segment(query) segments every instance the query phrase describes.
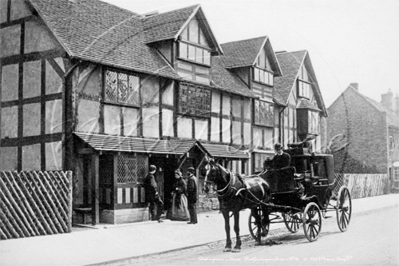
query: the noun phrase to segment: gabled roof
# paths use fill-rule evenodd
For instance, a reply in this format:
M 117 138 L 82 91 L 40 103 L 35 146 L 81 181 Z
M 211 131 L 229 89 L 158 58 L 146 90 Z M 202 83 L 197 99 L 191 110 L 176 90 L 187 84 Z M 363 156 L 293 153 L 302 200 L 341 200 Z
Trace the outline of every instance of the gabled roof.
M 162 56 L 161 56 L 153 49 L 145 44 L 146 40 L 142 25 L 141 17 L 134 13 L 124 9 L 96 0 L 77 0 L 73 1 L 59 0 L 28 0 L 71 58 L 76 58 L 106 65 L 120 67 L 126 69 L 173 78 L 179 78 L 175 72 Z
M 155 15 L 153 15 L 143 19 L 143 28 L 146 34 L 146 43 L 151 43 L 164 40 L 173 39 L 175 40 L 177 38 L 183 27 L 195 14 L 198 10 L 200 6 L 196 5 L 192 6 Z
M 277 53 L 277 58 L 283 71 L 284 75 L 279 77 L 276 77 L 274 81 L 273 98 L 278 104 L 284 105 L 288 105 L 288 100 L 292 90 L 296 88 L 296 81 L 299 74 L 301 66 L 305 65 L 312 80 L 314 91 L 318 105 L 322 111 L 324 116 L 327 116 L 327 111 L 325 107 L 324 103 L 314 71 L 310 59 L 309 53 L 305 50 L 301 51 Z
M 274 72 L 277 75 L 283 75 L 278 61 L 273 50 L 269 40 L 267 36 L 260 37 L 251 39 L 237 41 L 221 44 L 224 54 L 223 61 L 226 68 L 234 68 L 247 67 L 255 65 L 258 57 L 262 50 L 265 46 L 270 51 L 269 55 L 271 60 L 271 64 Z
M 212 57 L 211 79 L 213 84 L 214 85 L 221 88 L 221 90 L 227 91 L 233 93 L 253 98 L 258 98 L 239 78 L 227 69 L 225 67 L 222 58 L 224 55 L 220 56 L 216 56 Z
M 151 16 L 143 19 L 143 25 L 146 37 L 146 43 L 152 43 L 170 39 L 177 40 L 177 39 L 187 25 L 189 24 L 190 20 L 196 16 L 198 16 L 200 24 L 210 40 L 210 45 L 217 54 L 222 54 L 222 50 L 217 41 L 211 30 L 207 20 L 203 11 L 200 5 L 192 6 L 172 11 Z
M 359 92 L 357 85 L 355 88 L 353 84 L 350 84 L 347 89 L 343 92 L 341 94 L 331 105 L 329 108 L 335 104 L 342 96 L 342 95 L 346 93 L 350 90 L 370 104 L 373 108 L 379 112 L 384 113 L 386 114 L 387 120 L 388 125 L 397 126 L 399 126 L 399 121 L 398 117 L 395 113 L 395 112 L 389 109 L 383 104 L 372 99 L 366 96 Z

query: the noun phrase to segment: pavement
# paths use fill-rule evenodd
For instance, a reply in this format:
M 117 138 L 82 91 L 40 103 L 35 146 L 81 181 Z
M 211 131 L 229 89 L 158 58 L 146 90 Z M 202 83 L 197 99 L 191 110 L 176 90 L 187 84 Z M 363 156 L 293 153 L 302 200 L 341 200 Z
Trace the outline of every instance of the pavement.
M 224 223 L 222 215 L 217 211 L 198 214 L 198 224 L 190 225 L 185 222 L 166 220 L 162 223 L 152 221 L 119 225 L 98 225 L 93 228 L 84 228 L 74 227 L 71 233 L 27 238 L 4 240 L 0 241 L 0 266 L 35 265 L 104 265 L 121 262 L 137 258 L 191 248 L 206 246 L 212 247 L 224 245 L 225 239 Z M 357 214 L 395 206 L 399 206 L 399 194 L 389 194 L 380 196 L 352 200 L 353 214 Z M 240 235 L 249 240 L 248 218 L 251 211 L 245 210 L 240 212 Z M 288 232 L 283 224 L 271 224 L 269 236 L 273 236 Z M 232 225 L 233 220 L 231 217 L 231 237 L 235 236 Z

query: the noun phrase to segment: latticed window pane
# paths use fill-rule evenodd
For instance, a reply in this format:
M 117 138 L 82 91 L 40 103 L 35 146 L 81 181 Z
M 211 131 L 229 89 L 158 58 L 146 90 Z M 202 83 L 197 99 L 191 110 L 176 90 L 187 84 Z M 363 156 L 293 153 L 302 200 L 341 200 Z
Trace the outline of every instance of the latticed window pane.
M 146 161 L 147 160 L 146 156 L 142 155 L 141 156 L 137 156 L 137 165 L 136 169 L 137 177 L 137 182 L 142 183 L 143 180 L 146 174 L 146 168 L 147 170 Z
M 106 74 L 106 81 L 105 96 L 106 100 L 113 101 L 117 101 L 117 96 L 118 84 L 117 73 L 112 71 L 107 71 Z
M 129 75 L 123 73 L 119 73 L 111 71 L 106 71 L 105 100 L 118 103 L 126 104 L 130 104 L 139 105 L 139 87 L 140 83 L 138 77 Z
M 128 79 L 126 74 L 120 73 L 118 75 L 119 80 L 118 83 L 118 102 L 125 103 L 127 102 L 128 96 Z
M 118 156 L 117 182 L 120 183 L 136 183 L 137 181 L 137 160 L 133 155 L 127 154 L 122 154 Z
M 140 85 L 138 77 L 129 75 L 128 91 L 128 96 L 127 103 L 130 104 L 139 105 L 139 85 Z

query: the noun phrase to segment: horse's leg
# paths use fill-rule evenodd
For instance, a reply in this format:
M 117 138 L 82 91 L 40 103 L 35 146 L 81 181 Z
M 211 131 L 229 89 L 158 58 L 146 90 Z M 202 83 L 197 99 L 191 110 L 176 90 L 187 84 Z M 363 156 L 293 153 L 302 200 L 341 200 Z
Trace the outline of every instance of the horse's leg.
M 261 217 L 258 212 L 258 207 L 253 207 L 255 208 L 251 208 L 251 210 L 252 214 L 255 219 L 255 223 L 257 227 L 256 232 L 252 232 L 256 235 L 256 244 L 254 245 L 261 245 L 261 231 L 262 229 L 261 222 L 262 224 Z
M 233 213 L 234 215 L 234 230 L 236 234 L 236 244 L 233 250 L 231 251 L 236 252 L 240 252 L 242 241 L 241 243 L 240 235 L 239 218 L 240 216 L 239 211 L 237 211 Z
M 225 221 L 225 225 L 226 239 L 226 245 L 223 251 L 226 252 L 230 252 L 231 250 L 231 246 L 232 242 L 230 236 L 230 232 L 229 215 L 229 211 L 223 210 L 222 213 L 223 216 Z

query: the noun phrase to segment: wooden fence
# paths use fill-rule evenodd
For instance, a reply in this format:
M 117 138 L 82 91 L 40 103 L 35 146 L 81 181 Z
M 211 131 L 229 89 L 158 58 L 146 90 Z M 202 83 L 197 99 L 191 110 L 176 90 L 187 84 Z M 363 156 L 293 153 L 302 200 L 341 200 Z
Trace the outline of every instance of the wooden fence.
M 71 232 L 72 222 L 72 172 L 50 171 L 52 172 L 29 171 L 31 172 L 0 172 L 0 238 L 5 239 L 29 237 L 43 235 L 48 235 Z

